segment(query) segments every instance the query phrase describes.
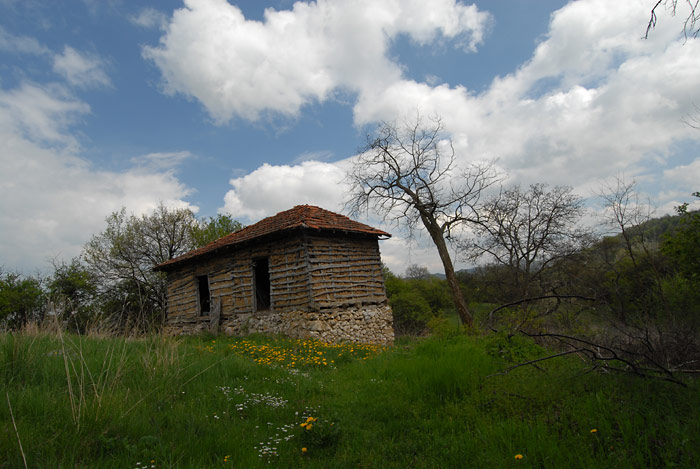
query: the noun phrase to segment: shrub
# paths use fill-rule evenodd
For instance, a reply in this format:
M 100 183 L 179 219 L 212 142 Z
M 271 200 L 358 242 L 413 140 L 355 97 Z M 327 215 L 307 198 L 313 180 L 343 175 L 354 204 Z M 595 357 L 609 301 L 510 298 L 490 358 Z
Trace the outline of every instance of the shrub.
M 41 281 L 33 277 L 28 277 L 22 278 L 19 274 L 11 273 L 4 273 L 0 272 L 0 327 L 8 329 L 19 329 L 25 324 L 30 321 L 38 321 L 44 318 L 45 307 L 45 298 L 44 293 L 41 287 Z

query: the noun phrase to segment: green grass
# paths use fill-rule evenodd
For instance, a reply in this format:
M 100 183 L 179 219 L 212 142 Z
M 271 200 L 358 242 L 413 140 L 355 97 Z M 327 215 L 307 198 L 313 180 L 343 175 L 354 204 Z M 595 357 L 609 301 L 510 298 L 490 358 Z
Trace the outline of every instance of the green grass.
M 328 347 L 323 344 L 257 336 L 244 339 L 223 337 L 105 339 L 64 335 L 24 335 L 0 334 L 0 456 L 0 468 L 24 467 L 23 453 L 29 467 L 399 467 L 696 467 L 700 458 L 700 420 L 698 416 L 699 383 L 688 380 L 688 387 L 618 375 L 587 374 L 585 364 L 573 356 L 541 363 L 543 371 L 528 366 L 498 375 L 512 363 L 540 356 L 546 351 L 521 339 L 495 336 L 479 337 L 454 334 L 417 341 L 402 339 L 398 345 L 383 351 L 358 346 Z

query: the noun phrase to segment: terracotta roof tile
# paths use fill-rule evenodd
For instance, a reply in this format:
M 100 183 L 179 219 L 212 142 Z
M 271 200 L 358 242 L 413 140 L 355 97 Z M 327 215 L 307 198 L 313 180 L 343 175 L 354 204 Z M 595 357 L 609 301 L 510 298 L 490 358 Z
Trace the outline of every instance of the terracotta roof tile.
M 218 239 L 202 247 L 160 264 L 154 270 L 164 270 L 176 264 L 216 251 L 225 247 L 231 246 L 271 234 L 299 228 L 322 231 L 339 231 L 349 233 L 358 233 L 372 235 L 379 237 L 390 237 L 390 234 L 367 225 L 355 221 L 345 216 L 312 205 L 300 205 L 264 219 L 256 223 Z

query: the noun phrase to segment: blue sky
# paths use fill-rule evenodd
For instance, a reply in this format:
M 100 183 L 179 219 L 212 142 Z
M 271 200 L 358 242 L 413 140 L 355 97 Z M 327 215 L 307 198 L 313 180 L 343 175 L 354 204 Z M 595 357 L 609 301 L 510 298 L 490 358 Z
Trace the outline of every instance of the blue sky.
M 462 163 L 495 158 L 511 184 L 540 182 L 569 185 L 590 201 L 590 222 L 596 222 L 594 193 L 613 177 L 635 178 L 661 214 L 690 199 L 690 193 L 700 189 L 699 132 L 682 123 L 700 103 L 700 47 L 695 39 L 682 41 L 682 11 L 675 17 L 662 10 L 658 26 L 648 40 L 641 40 L 654 0 L 581 0 L 577 2 L 530 0 L 465 3 L 452 0 L 417 1 L 411 0 L 322 1 L 311 3 L 208 0 L 131 2 L 124 0 L 0 1 L 0 267 L 29 272 L 48 269 L 50 260 L 77 256 L 84 241 L 104 228 L 104 217 L 123 206 L 137 214 L 146 213 L 161 201 L 173 207 L 188 207 L 205 217 L 224 211 L 248 224 L 302 202 L 340 211 L 345 193 L 340 181 L 365 137 L 381 121 L 399 120 L 417 113 L 442 116 Z M 390 226 L 381 226 L 396 235 L 381 246 L 384 260 L 398 273 L 414 262 L 438 272 L 440 263 L 426 238 L 410 242 Z

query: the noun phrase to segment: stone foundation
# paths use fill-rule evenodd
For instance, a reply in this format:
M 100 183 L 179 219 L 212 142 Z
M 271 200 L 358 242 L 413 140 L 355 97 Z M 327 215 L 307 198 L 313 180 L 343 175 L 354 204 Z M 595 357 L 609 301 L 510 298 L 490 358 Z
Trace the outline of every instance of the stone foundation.
M 389 345 L 393 344 L 394 338 L 392 311 L 389 306 L 367 306 L 356 309 L 346 309 L 323 312 L 292 311 L 279 313 L 275 312 L 263 312 L 251 314 L 240 314 L 222 321 L 218 329 L 229 335 L 239 336 L 254 333 L 281 334 L 294 338 L 313 338 L 328 343 L 350 342 Z M 166 326 L 166 332 L 190 334 L 209 329 L 209 323 L 205 319 L 186 331 L 181 328 L 175 329 Z

